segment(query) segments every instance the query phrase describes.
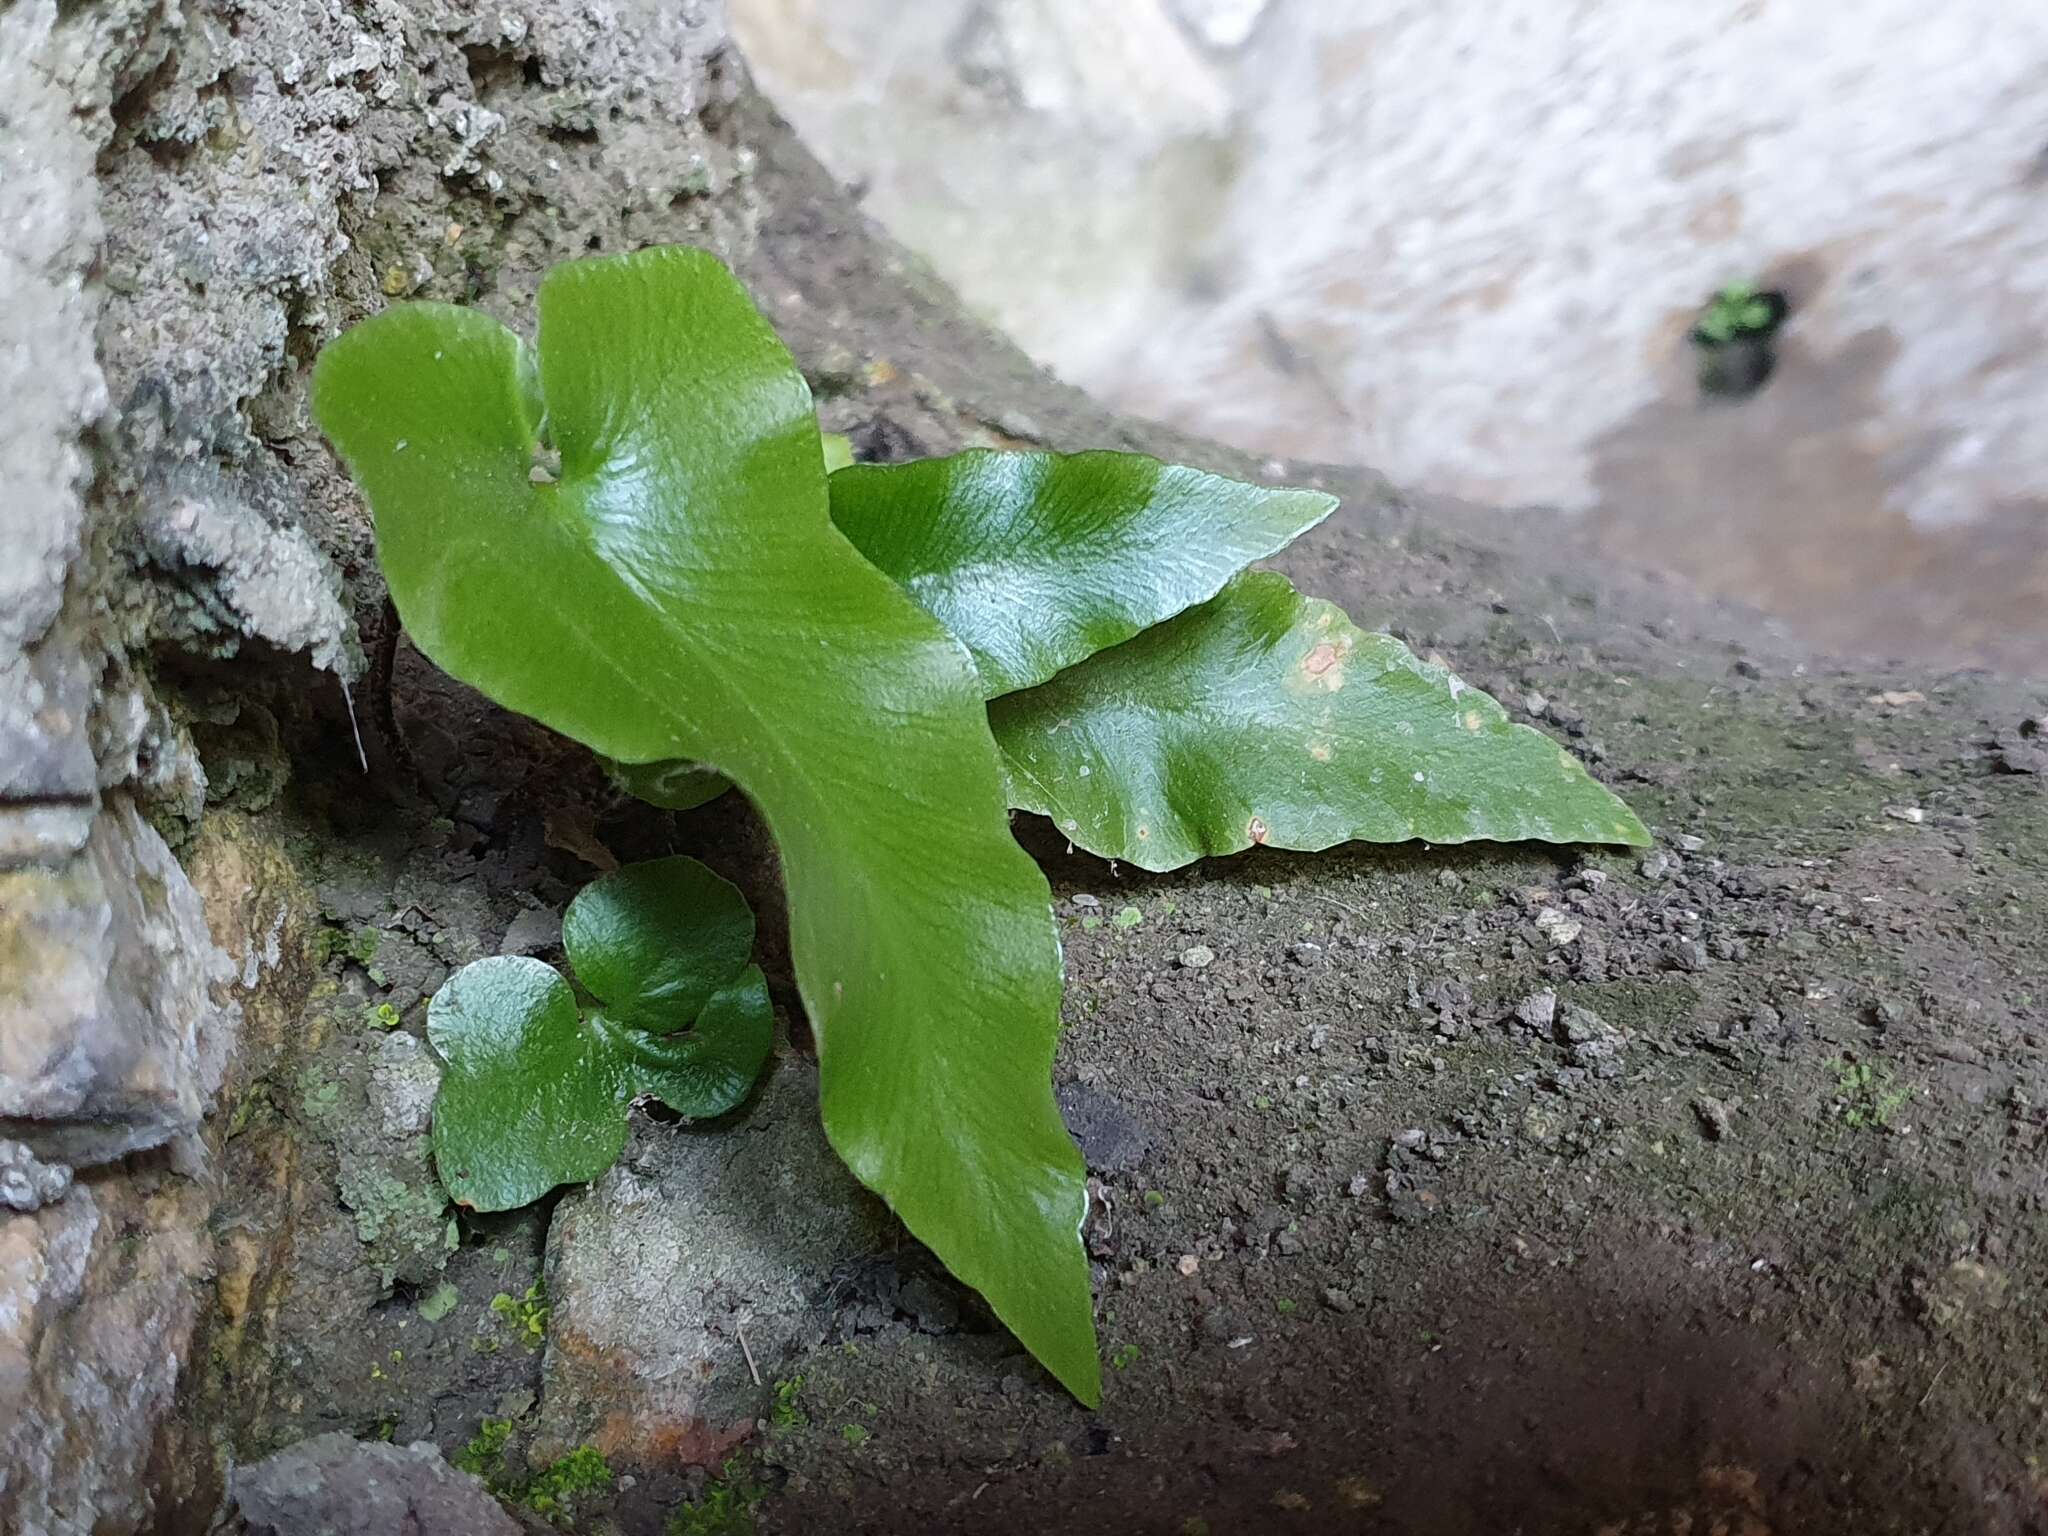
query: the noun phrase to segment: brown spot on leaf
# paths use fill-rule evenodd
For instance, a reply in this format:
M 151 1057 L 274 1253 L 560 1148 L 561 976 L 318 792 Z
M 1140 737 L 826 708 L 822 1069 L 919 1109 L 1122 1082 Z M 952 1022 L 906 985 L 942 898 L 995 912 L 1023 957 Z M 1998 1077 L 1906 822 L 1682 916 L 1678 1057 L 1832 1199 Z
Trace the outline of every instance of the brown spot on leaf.
M 1329 642 L 1322 642 L 1312 648 L 1302 662 L 1302 669 L 1312 676 L 1320 676 L 1329 670 L 1340 659 L 1337 647 Z
M 1265 845 L 1268 835 L 1268 828 L 1261 818 L 1254 816 L 1249 821 L 1247 831 L 1252 843 L 1256 845 Z
M 1467 710 L 1462 717 L 1463 728 L 1470 732 L 1479 732 L 1482 728 L 1483 721 L 1479 712 L 1475 710 Z
M 1310 746 L 1309 751 L 1312 758 L 1319 762 L 1327 762 L 1331 760 L 1332 750 L 1328 743 L 1315 743 Z

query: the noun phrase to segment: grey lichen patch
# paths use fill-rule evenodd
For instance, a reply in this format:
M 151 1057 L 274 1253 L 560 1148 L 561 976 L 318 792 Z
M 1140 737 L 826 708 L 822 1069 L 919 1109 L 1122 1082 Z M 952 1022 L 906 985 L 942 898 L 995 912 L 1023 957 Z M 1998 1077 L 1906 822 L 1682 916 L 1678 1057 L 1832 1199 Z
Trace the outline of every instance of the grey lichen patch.
M 340 1189 L 343 1202 L 353 1211 L 358 1238 L 371 1249 L 386 1286 L 398 1278 L 416 1284 L 430 1279 L 445 1263 L 445 1254 L 454 1247 L 453 1226 L 437 1188 L 423 1189 L 379 1166 L 358 1169 L 353 1177 L 345 1174 Z
M 394 1283 L 429 1284 L 440 1275 L 455 1244 L 456 1227 L 433 1168 L 428 1133 L 440 1069 L 424 1046 L 410 1034 L 394 1033 L 375 1036 L 342 1035 L 300 1070 L 295 1098 L 299 1115 L 310 1132 L 330 1144 L 334 1152 L 339 1201 L 353 1214 L 355 1234 L 366 1248 L 365 1260 L 386 1292 Z
M 0 1206 L 18 1212 L 33 1211 L 62 1197 L 70 1189 L 73 1171 L 66 1165 L 48 1163 L 36 1157 L 28 1147 L 17 1141 L 0 1139 Z

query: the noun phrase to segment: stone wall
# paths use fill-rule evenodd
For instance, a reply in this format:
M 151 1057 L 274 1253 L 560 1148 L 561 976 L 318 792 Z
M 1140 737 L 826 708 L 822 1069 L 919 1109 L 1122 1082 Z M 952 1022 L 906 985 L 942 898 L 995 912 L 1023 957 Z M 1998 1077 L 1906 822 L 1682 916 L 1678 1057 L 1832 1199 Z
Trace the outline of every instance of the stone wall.
M 0 10 L 0 489 L 0 1528 L 35 1536 L 132 1531 L 164 1517 L 159 1485 L 205 1485 L 206 1437 L 188 1443 L 203 1465 L 159 1477 L 150 1464 L 210 1296 L 223 1098 L 281 1038 L 304 979 L 305 900 L 267 835 L 222 836 L 219 812 L 276 776 L 276 715 L 239 697 L 240 683 L 303 701 L 307 717 L 346 731 L 364 664 L 355 614 L 377 610 L 365 527 L 306 421 L 299 375 L 322 339 L 385 296 L 515 297 L 554 256 L 593 242 L 584 224 L 656 215 L 672 233 L 733 179 L 697 123 L 722 25 L 715 5 L 249 3 L 238 0 L 30 0 Z M 599 124 L 609 143 L 601 176 L 588 163 Z M 250 1051 L 235 1049 L 250 1017 L 268 1020 Z M 282 1233 L 254 1239 L 275 1262 Z

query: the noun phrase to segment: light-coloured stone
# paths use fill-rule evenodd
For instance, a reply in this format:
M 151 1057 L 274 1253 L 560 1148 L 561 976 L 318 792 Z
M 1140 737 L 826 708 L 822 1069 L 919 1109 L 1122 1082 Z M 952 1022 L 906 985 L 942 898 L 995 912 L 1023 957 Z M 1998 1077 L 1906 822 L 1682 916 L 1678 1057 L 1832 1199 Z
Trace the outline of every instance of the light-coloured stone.
M 405 1447 L 359 1441 L 338 1432 L 313 1437 L 235 1473 L 233 1497 L 253 1536 L 395 1536 L 409 1532 L 446 1536 L 519 1536 L 520 1528 L 475 1477 L 448 1466 L 436 1445 L 423 1441 Z
M 45 1163 L 21 1142 L 0 1139 L 0 1206 L 19 1212 L 32 1212 L 60 1198 L 71 1187 L 72 1171 L 67 1165 Z
M 231 980 L 232 968 L 209 936 L 197 895 L 157 833 L 126 802 L 116 802 L 98 816 L 87 849 L 56 869 L 37 867 L 0 874 L 0 967 L 0 1130 L 49 1162 L 102 1163 L 195 1129 L 222 1077 L 232 1038 L 234 1011 L 214 1001 L 213 987 Z
M 1608 12 L 1536 0 L 1284 0 L 1262 19 L 1242 0 L 1181 0 L 1190 24 L 1251 42 L 1220 77 L 1236 126 L 1197 113 L 1176 120 L 1184 133 L 1231 135 L 1196 209 L 1171 206 L 1190 190 L 1145 165 L 1157 145 L 1101 146 L 1082 92 L 1023 92 L 1037 149 L 1024 187 L 985 105 L 959 97 L 884 19 L 892 0 L 736 0 L 734 22 L 769 85 L 840 173 L 868 184 L 870 206 L 1066 376 L 1157 416 L 1260 448 L 1382 466 L 1398 480 L 1487 501 L 1593 503 L 1595 439 L 1665 391 L 1680 335 L 1714 286 L 1801 257 L 1824 269 L 1800 331 L 1823 353 L 1875 329 L 1896 338 L 1879 417 L 1919 453 L 1895 483 L 1900 506 L 1934 524 L 1983 514 L 1994 501 L 2048 493 L 2048 448 L 2031 407 L 2048 392 L 2048 358 L 2010 340 L 2048 327 L 2048 212 L 2039 191 L 2048 13 L 1982 0 L 1937 9 L 1891 0 L 1863 9 L 1716 2 Z M 1092 7 L 1089 27 L 1067 25 L 1064 6 L 1041 3 L 1003 12 L 1005 37 L 1082 71 L 1129 48 L 1164 70 L 1153 6 Z M 1102 238 L 1195 214 L 1176 282 L 1111 305 L 1062 303 L 1062 247 L 1081 242 L 1111 265 L 1095 289 L 1158 281 L 1140 245 L 1119 259 Z M 808 31 L 846 58 L 837 87 L 784 63 Z M 1009 238 L 1018 200 L 1039 224 L 1035 241 Z M 866 114 L 893 114 L 895 135 L 868 128 Z
M 1272 7 L 1272 0 L 1175 0 L 1175 10 L 1183 22 L 1209 47 L 1228 50 L 1241 46 L 1249 39 L 1261 19 Z
M 753 1373 L 770 1383 L 802 1346 L 815 1343 L 822 1323 L 819 1300 L 834 1272 L 882 1249 L 893 1224 L 881 1205 L 857 1184 L 826 1143 L 818 1118 L 815 1068 L 796 1059 L 780 1059 L 739 1122 L 690 1131 L 638 1120 L 623 1158 L 588 1189 L 564 1197 L 549 1228 L 547 1282 L 553 1310 L 545 1363 L 544 1423 L 567 1444 L 592 1439 L 604 1452 L 646 1462 L 711 1461 L 748 1428 L 766 1398 Z
M 1066 117 L 1099 132 L 1135 136 L 1143 142 L 1158 142 L 1184 132 L 1214 132 L 1222 127 L 1230 106 L 1222 77 L 1194 50 L 1159 0 L 1130 0 L 1110 9 L 1088 0 L 989 0 L 982 10 L 997 40 L 994 46 L 1008 66 L 1008 86 L 1027 110 Z

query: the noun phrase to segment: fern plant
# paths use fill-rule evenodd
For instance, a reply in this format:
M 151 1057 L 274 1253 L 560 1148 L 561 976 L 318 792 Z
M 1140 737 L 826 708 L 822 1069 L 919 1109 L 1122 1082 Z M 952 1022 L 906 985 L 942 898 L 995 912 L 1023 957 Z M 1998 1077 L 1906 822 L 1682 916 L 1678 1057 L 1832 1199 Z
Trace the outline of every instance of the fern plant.
M 314 412 L 369 500 L 383 569 L 406 629 L 426 656 L 496 700 L 584 743 L 657 804 L 695 804 L 733 784 L 753 802 L 782 853 L 795 982 L 817 1039 L 823 1126 L 840 1156 L 1082 1402 L 1097 1403 L 1101 1380 L 1081 1227 L 1088 1203 L 1082 1163 L 1051 1096 L 1062 965 L 1046 877 L 1010 837 L 1011 808 L 1051 816 L 1073 845 L 1157 871 L 1258 845 L 1311 851 L 1351 840 L 1648 842 L 1644 827 L 1564 750 L 1450 672 L 1250 564 L 1279 550 L 1334 509 L 1324 493 L 1253 486 L 1131 454 L 990 452 L 832 472 L 803 375 L 735 278 L 708 252 L 675 246 L 560 265 L 542 284 L 535 346 L 478 311 L 419 302 L 386 309 L 326 346 L 313 374 Z M 430 1035 L 451 1066 L 436 1130 L 442 1176 L 458 1199 L 485 1208 L 532 1198 L 541 1182 L 589 1177 L 617 1148 L 625 1102 L 645 1092 L 712 1114 L 765 1051 L 760 995 L 724 898 L 691 873 L 700 912 L 635 874 L 632 899 L 659 909 L 613 951 L 592 936 L 569 947 L 598 1008 L 582 1013 L 565 985 L 524 966 L 482 984 L 461 973 L 435 1002 Z M 520 1143 L 552 1133 L 521 1104 L 572 1101 L 580 1139 L 566 1157 Z M 495 1132 L 450 1146 L 459 1100 L 495 1116 Z M 665 965 L 692 979 L 663 993 Z

